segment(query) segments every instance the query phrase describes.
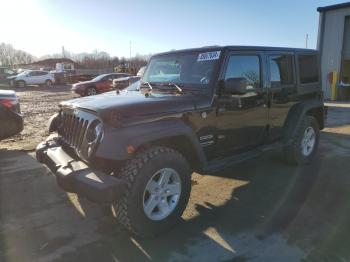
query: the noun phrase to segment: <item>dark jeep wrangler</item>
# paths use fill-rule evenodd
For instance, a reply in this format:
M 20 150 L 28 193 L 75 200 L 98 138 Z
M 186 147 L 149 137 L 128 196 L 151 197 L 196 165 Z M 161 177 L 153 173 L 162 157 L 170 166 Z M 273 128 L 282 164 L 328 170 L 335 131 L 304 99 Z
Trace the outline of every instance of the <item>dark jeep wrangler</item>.
M 53 133 L 48 139 L 37 147 L 37 159 L 48 166 L 55 173 L 58 183 L 65 191 L 74 192 L 95 202 L 110 204 L 119 222 L 132 232 L 144 236 L 155 235 L 172 227 L 180 218 L 187 204 L 191 189 L 191 173 L 195 171 L 203 173 L 213 172 L 271 149 L 282 148 L 288 163 L 301 164 L 310 162 L 316 154 L 319 141 L 319 132 L 324 126 L 324 114 L 323 97 L 320 81 L 318 53 L 314 50 L 282 48 L 229 46 L 225 47 L 212 47 L 175 51 L 153 55 L 137 88 L 130 88 L 124 91 L 114 91 L 96 96 L 76 99 L 60 103 L 59 112 L 49 120 L 49 131 Z

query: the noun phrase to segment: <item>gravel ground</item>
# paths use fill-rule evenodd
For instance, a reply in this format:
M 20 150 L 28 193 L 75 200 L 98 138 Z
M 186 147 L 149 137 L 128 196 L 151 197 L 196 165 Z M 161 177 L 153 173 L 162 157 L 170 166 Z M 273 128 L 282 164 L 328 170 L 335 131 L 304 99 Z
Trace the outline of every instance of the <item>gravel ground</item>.
M 26 151 L 34 150 L 37 145 L 47 137 L 46 128 L 47 127 L 46 123 L 53 114 L 57 112 L 59 102 L 80 96 L 70 92 L 71 85 L 61 85 L 51 88 L 31 86 L 24 88 L 19 88 L 15 90 L 20 100 L 22 113 L 24 117 L 24 129 L 20 134 L 0 142 L 0 149 L 8 148 L 6 149 L 28 150 Z
M 327 127 L 322 131 L 319 152 L 311 165 L 299 167 L 285 165 L 279 151 L 269 153 L 226 169 L 213 175 L 203 175 L 195 173 L 192 175 L 193 185 L 189 204 L 183 215 L 183 221 L 173 230 L 155 239 L 141 239 L 131 236 L 116 224 L 113 215 L 104 208 L 80 198 L 74 194 L 66 193 L 59 189 L 52 173 L 45 167 L 37 162 L 32 149 L 46 137 L 44 127 L 48 119 L 57 109 L 57 104 L 62 100 L 69 99 L 76 96 L 69 92 L 69 86 L 61 86 L 53 89 L 33 88 L 17 90 L 22 104 L 22 110 L 25 117 L 25 129 L 22 134 L 10 139 L 0 142 L 0 261 L 8 262 L 55 261 L 105 261 L 109 262 L 122 261 L 232 261 L 236 262 L 251 261 L 350 261 L 349 243 L 350 219 L 350 109 L 332 105 L 329 110 Z

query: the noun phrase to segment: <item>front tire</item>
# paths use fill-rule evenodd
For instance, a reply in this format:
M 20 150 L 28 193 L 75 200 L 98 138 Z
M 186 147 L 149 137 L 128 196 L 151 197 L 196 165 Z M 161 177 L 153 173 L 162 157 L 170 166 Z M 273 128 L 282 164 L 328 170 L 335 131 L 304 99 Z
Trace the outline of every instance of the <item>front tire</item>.
M 122 199 L 114 206 L 118 222 L 133 233 L 142 237 L 148 237 L 157 235 L 168 230 L 178 223 L 182 214 L 186 207 L 189 199 L 191 188 L 191 170 L 185 158 L 179 153 L 169 148 L 157 146 L 141 152 L 136 155 L 134 159 L 128 161 L 122 169 L 120 175 L 126 182 L 127 186 L 126 191 Z
M 286 146 L 284 152 L 286 160 L 289 164 L 297 165 L 310 163 L 316 154 L 319 142 L 319 126 L 317 120 L 312 116 L 305 115 L 303 119 L 297 130 L 295 137 L 292 139 L 292 143 L 290 145 Z
M 45 83 L 46 87 L 50 88 L 51 86 L 52 88 L 52 84 L 53 84 L 51 80 L 46 80 Z
M 97 94 L 97 92 L 95 88 L 93 87 L 88 87 L 86 91 L 86 95 L 88 96 L 92 96 Z

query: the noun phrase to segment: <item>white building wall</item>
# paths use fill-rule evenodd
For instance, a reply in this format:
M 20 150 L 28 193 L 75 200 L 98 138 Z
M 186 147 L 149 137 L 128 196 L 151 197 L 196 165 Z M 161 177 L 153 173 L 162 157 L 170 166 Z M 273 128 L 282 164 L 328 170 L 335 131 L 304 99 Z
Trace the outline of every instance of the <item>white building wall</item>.
M 326 11 L 320 14 L 320 23 L 318 44 L 318 48 L 322 48 L 321 53 L 322 57 L 321 62 L 322 79 L 322 83 L 324 94 L 326 99 L 330 99 L 331 95 L 331 87 L 329 82 L 327 78 L 328 73 L 332 71 L 340 72 L 342 52 L 343 42 L 344 29 L 345 17 L 350 15 L 350 8 L 339 9 Z M 323 39 L 319 39 L 322 35 L 321 32 L 322 20 L 324 23 Z M 324 21 L 322 16 L 325 16 Z

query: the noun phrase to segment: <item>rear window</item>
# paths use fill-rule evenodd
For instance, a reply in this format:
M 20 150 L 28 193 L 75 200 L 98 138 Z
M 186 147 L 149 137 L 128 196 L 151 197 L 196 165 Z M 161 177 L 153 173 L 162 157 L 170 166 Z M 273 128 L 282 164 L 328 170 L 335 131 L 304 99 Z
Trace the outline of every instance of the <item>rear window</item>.
M 298 58 L 299 69 L 300 75 L 300 80 L 301 84 L 305 84 L 318 82 L 319 78 L 318 65 L 318 60 L 317 55 L 299 55 Z
M 46 75 L 49 73 L 45 71 L 38 71 L 36 75 L 40 76 L 41 75 Z
M 289 85 L 294 83 L 293 67 L 293 55 L 284 54 L 282 55 L 275 55 L 269 56 L 270 79 L 271 83 L 271 87 L 278 87 L 286 85 Z

